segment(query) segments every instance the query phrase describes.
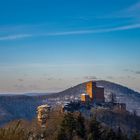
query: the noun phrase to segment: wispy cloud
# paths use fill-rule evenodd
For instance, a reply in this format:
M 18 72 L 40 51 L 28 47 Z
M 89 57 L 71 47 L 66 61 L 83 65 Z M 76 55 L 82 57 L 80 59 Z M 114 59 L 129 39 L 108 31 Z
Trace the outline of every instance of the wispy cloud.
M 136 24 L 134 24 L 122 26 L 121 26 L 110 28 L 96 29 L 92 30 L 94 29 L 88 30 L 80 30 L 60 32 L 52 32 L 48 33 L 34 34 L 20 34 L 14 35 L 0 36 L 0 41 L 5 40 L 13 40 L 25 38 L 35 37 L 46 36 L 46 37 L 49 36 L 60 36 L 75 35 L 89 34 L 104 33 L 110 32 L 121 31 L 135 29 L 139 29 L 140 27 L 140 23 Z
M 4 36 L 0 36 L 0 41 L 5 40 L 13 40 L 25 38 L 32 37 L 32 35 L 30 34 L 18 34 L 16 35 L 10 35 Z
M 113 18 L 113 15 L 115 19 L 117 17 L 120 18 L 130 18 L 139 19 L 140 17 L 140 2 L 136 2 L 138 3 L 135 3 L 126 8 L 119 11 L 112 15 Z
M 139 11 L 140 13 L 140 2 L 138 2 L 134 4 L 126 9 L 126 12 L 138 12 Z
M 89 80 L 96 80 L 99 79 L 95 76 L 85 76 L 84 79 Z
M 130 69 L 124 69 L 124 71 L 129 72 L 136 74 L 140 74 L 140 71 L 139 70 L 135 71 Z
M 140 71 L 135 71 L 136 74 L 140 74 Z
M 18 82 L 23 82 L 25 80 L 21 78 L 20 78 L 16 80 L 20 81 Z
M 129 25 L 116 27 L 112 28 L 99 29 L 91 30 L 85 30 L 73 31 L 63 32 L 49 33 L 45 35 L 49 36 L 57 36 L 70 35 L 85 34 L 101 33 L 112 32 L 116 31 L 120 31 L 134 29 L 140 28 L 140 24 L 132 24 L 134 25 Z
M 140 1 L 136 3 L 134 3 L 132 4 L 127 7 L 121 9 L 117 11 L 114 11 L 106 15 L 102 15 L 98 17 L 93 17 L 95 16 L 91 17 L 88 17 L 88 19 L 94 18 L 95 19 L 127 19 L 127 21 L 131 21 L 130 22 L 134 20 L 135 21 L 139 20 L 140 18 Z
M 110 79 L 111 79 L 111 80 L 115 78 L 112 76 L 108 76 L 105 78 Z

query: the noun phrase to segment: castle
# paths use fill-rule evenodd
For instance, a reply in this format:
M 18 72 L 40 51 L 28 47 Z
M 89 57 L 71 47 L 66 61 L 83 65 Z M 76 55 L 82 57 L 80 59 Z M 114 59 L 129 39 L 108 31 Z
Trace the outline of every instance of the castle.
M 87 82 L 86 85 L 86 93 L 81 94 L 81 101 L 84 102 L 92 102 L 96 103 L 103 102 L 105 101 L 104 94 L 104 89 L 105 88 L 96 86 L 96 82 L 90 81 L 91 82 Z

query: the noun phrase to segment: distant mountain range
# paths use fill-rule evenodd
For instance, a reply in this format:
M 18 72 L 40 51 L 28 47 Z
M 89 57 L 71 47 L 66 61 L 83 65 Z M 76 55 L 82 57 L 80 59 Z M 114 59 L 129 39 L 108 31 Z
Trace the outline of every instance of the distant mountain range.
M 7 95 L 0 95 L 0 125 L 2 125 L 10 121 L 17 119 L 26 119 L 30 120 L 36 117 L 36 110 L 37 106 L 47 103 L 48 101 L 50 102 L 54 102 L 51 104 L 54 104 L 61 101 L 70 100 L 74 98 L 79 98 L 81 93 L 85 92 L 86 83 L 83 83 L 76 86 L 70 88 L 64 91 L 58 93 L 46 94 L 38 94 L 14 95 L 11 96 Z M 97 86 L 103 86 L 105 89 L 105 98 L 108 102 L 110 93 L 112 93 L 116 95 L 116 99 L 118 103 L 119 102 L 126 103 L 127 107 L 128 110 L 131 111 L 136 110 L 139 116 L 140 114 L 140 93 L 134 91 L 128 88 L 111 82 L 105 81 L 95 81 L 97 82 Z

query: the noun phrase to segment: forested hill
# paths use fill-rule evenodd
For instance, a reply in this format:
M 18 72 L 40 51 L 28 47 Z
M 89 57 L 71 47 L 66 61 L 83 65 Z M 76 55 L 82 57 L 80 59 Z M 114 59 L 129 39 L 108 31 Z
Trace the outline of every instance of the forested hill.
M 83 83 L 76 86 L 70 88 L 64 91 L 58 93 L 48 94 L 42 94 L 44 95 L 39 94 L 39 93 L 32 96 L 22 95 L 0 95 L 0 125 L 1 125 L 12 120 L 19 119 L 28 119 L 30 120 L 36 116 L 36 109 L 38 105 L 44 104 L 44 100 L 52 98 L 54 99 L 57 98 L 61 100 L 62 99 L 64 99 L 65 95 L 68 99 L 69 98 L 72 96 L 79 97 L 81 93 L 85 92 L 85 83 Z M 96 81 L 98 86 L 103 86 L 105 89 L 105 96 L 106 100 L 108 100 L 109 94 L 112 93 L 116 95 L 116 98 L 118 102 L 121 102 L 126 103 L 127 107 L 127 109 L 131 111 L 136 110 L 139 115 L 140 115 L 140 94 L 128 88 L 111 82 L 105 81 Z

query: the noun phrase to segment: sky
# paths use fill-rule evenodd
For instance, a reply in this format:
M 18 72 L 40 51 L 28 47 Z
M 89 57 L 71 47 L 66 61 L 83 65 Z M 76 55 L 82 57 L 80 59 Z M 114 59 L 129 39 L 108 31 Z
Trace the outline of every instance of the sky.
M 83 82 L 93 80 L 106 80 L 118 83 L 124 85 L 137 91 L 140 91 L 140 13 L 140 0 L 0 0 L 0 93 L 15 93 L 38 92 L 53 92 L 60 91 Z

